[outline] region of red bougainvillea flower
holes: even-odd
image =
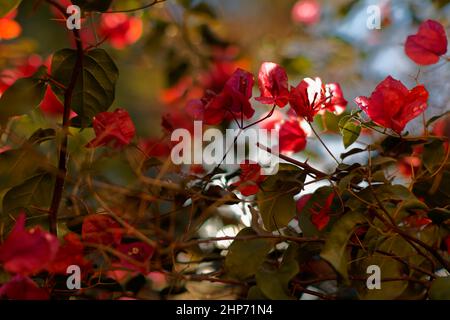
[[[261,165],[247,161],[240,164],[241,173],[238,181],[231,185],[238,188],[237,189],[242,195],[247,196],[255,195],[259,190],[259,184],[264,181],[267,177],[261,174]]]
[[[447,251],[450,255],[450,235],[446,237],[444,241],[446,245]]]
[[[170,156],[171,148],[168,142],[160,139],[146,139],[144,140],[140,140],[138,144],[139,147],[145,155],[147,157],[155,157],[157,158]]]
[[[277,64],[270,62],[266,62],[261,65],[258,77],[258,82],[261,95],[260,97],[256,98],[256,100],[264,104],[276,105],[282,108],[288,103],[289,99],[289,92],[288,77],[286,71],[282,67]]]
[[[302,196],[297,200],[296,204],[297,212],[300,213],[302,212],[304,208],[311,198],[312,196],[312,194],[307,194]]]
[[[78,235],[74,233],[68,233],[64,238],[65,243],[60,247],[55,258],[51,263],[47,269],[51,273],[63,274],[67,274],[67,268],[71,265],[78,265],[84,273],[91,268],[91,262],[84,258],[84,247]]]
[[[400,159],[397,165],[400,173],[404,176],[407,177],[411,177],[414,172],[415,175],[418,171],[420,167],[422,162],[420,158],[416,156],[408,156]]]
[[[25,214],[21,213],[18,217],[14,227],[5,241],[0,248],[0,260],[3,264],[3,267],[6,271],[23,275],[31,275],[36,273],[45,269],[50,262],[54,259],[58,251],[59,243],[56,237],[49,233],[44,231],[39,227],[33,228],[28,231],[25,227]]]
[[[307,135],[301,126],[298,118],[290,118],[281,125],[279,132],[279,151],[282,153],[296,153],[305,149],[307,141]]]
[[[315,115],[319,113],[323,107],[324,99],[324,92],[321,78],[310,79],[312,78],[306,78],[301,81],[299,85],[296,87],[291,88],[289,101],[291,106],[298,116],[302,117],[309,122],[313,121]]]
[[[0,18],[0,41],[3,40],[10,40],[18,37],[21,33],[22,29],[19,23],[17,23],[14,19],[16,15],[16,9],[5,16]]]
[[[105,245],[116,245],[120,244],[124,231],[118,223],[110,217],[106,215],[102,214],[92,214],[94,215],[89,215],[84,219],[82,227],[82,241],[89,243],[93,243]]]
[[[194,124],[190,115],[186,112],[176,109],[174,109],[169,112],[165,113],[162,117],[161,125],[166,132],[170,134],[175,130],[179,128],[183,128],[187,130],[192,133],[194,129]]]
[[[57,97],[53,91],[50,86],[47,86],[45,94],[43,99],[39,107],[42,112],[47,115],[51,116],[55,116],[62,115],[64,111],[64,107],[60,100]],[[71,111],[70,118],[71,119],[77,116],[76,112]]]
[[[386,128],[390,128],[400,134],[403,130],[407,123],[422,113],[427,108],[428,92],[423,85],[418,85],[410,91],[399,81],[389,76],[385,80],[380,83],[372,94],[370,98],[361,96],[356,98],[355,101],[363,111],[365,111],[374,122]]]
[[[323,230],[327,226],[330,219],[331,207],[335,194],[331,193],[326,199],[324,204],[314,203],[310,209],[311,217],[311,221],[319,231]],[[298,199],[296,205],[298,213],[301,213],[313,195],[312,194],[304,195]]]
[[[45,289],[39,288],[35,282],[29,278],[18,275],[16,275],[7,283],[0,287],[0,299],[21,300],[48,300],[50,297],[49,292]]]
[[[229,61],[229,59],[233,59],[233,57],[226,57],[221,58],[226,60],[218,60],[214,61],[211,68],[200,76],[201,86],[207,91],[211,91],[218,94],[222,91],[225,85],[228,80],[238,68],[243,68],[247,67],[247,63],[243,63],[240,61]]]
[[[426,226],[432,223],[432,220],[426,216],[426,214],[421,213],[423,214],[417,213],[419,214],[416,214],[409,216],[405,219],[405,223],[409,226],[413,227],[414,228],[421,228]]]
[[[326,199],[324,204],[322,205],[318,203],[314,203],[313,206],[310,211],[311,213],[311,221],[319,231],[323,230],[328,224],[329,220],[330,220],[331,206],[334,199],[335,194],[331,193]]]
[[[143,28],[143,23],[141,19],[137,17],[129,16],[124,13],[116,13],[114,14],[105,14],[101,15],[100,29],[99,32],[101,36],[106,37],[111,45],[112,46],[117,49],[122,49],[129,45],[134,43],[139,40],[142,34]]]
[[[128,145],[135,135],[135,127],[127,111],[123,109],[117,109],[113,112],[103,112],[96,115],[93,120],[93,126],[96,136],[92,141],[87,144],[87,147],[98,147],[112,143],[112,147],[119,148]]]
[[[261,122],[259,122],[259,126],[263,129],[270,130],[276,129],[274,130],[279,130],[281,126],[284,121],[284,117],[283,113],[277,110],[274,110],[274,111],[270,117],[268,117],[269,113],[270,112],[268,112],[264,114],[260,117]]]
[[[254,84],[253,75],[250,73],[242,69],[237,69],[227,81],[222,92],[217,95],[211,92],[207,92],[205,96],[201,99],[193,100],[189,101],[188,105],[189,113],[194,114],[197,119],[202,119],[207,125],[215,125],[220,123],[225,119],[240,118],[241,116],[245,119],[248,119],[252,117],[255,111],[252,107],[249,100],[252,96],[252,89]]]
[[[442,55],[447,53],[448,42],[446,33],[444,27],[439,22],[432,20],[427,20],[421,24],[417,34],[408,36],[405,46],[405,51],[409,58],[419,65],[429,65],[437,63]]]
[[[308,25],[312,25],[318,23],[320,20],[321,11],[321,7],[318,1],[314,0],[301,0],[296,3],[292,9],[291,14],[293,21],[297,23],[302,23]]]
[[[28,77],[32,76],[43,63],[42,58],[38,55],[32,53],[26,60],[22,60],[18,61],[18,62],[14,68],[8,69],[3,70],[0,74],[0,95],[20,78]]]
[[[330,112],[338,115],[344,112],[348,103],[348,102],[344,97],[344,95],[340,85],[336,83],[325,84],[325,93],[324,110],[328,110]]]
[[[254,115],[254,110],[251,105],[249,101],[252,96],[252,91],[254,83],[253,75],[245,70],[238,68],[226,83],[222,94],[224,106],[228,106],[234,114],[240,114],[242,112],[246,119],[250,118]]]
[[[445,151],[446,150],[447,150],[449,146],[450,134],[450,118],[448,115],[447,117],[441,120],[437,121],[433,128],[433,133],[437,136],[445,137],[448,139],[447,140],[444,144]]]
[[[120,259],[120,266],[124,268],[145,273],[149,273],[149,262],[155,251],[154,247],[142,242],[135,242],[131,243],[127,243],[119,245],[116,249],[127,256],[130,260],[123,258]]]

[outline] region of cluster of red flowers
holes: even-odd
[[[81,38],[86,47],[93,45],[98,41],[109,43],[112,47],[119,50],[124,49],[128,46],[137,42],[141,37],[143,33],[143,24],[142,19],[136,16],[127,15],[126,13],[117,13],[111,14],[105,13],[100,16],[100,22],[93,28],[90,26],[82,27],[80,31]],[[61,22],[65,23],[66,17],[58,10],[51,6],[52,14]],[[59,3],[66,8],[73,3],[69,0],[59,0]],[[85,18],[82,18],[82,24],[86,22]]]
[[[11,299],[49,299],[49,293],[45,288],[41,288],[29,277],[42,272],[66,275],[68,266],[75,265],[80,267],[84,276],[92,270],[92,263],[85,256],[89,246],[110,246],[126,257],[115,259],[111,273],[116,269],[121,271],[121,275],[138,272],[149,273],[149,262],[154,252],[154,247],[140,241],[124,242],[123,236],[127,233],[119,224],[107,215],[96,214],[87,216],[83,221],[81,237],[74,233],[67,233],[64,238],[64,243],[60,244],[57,237],[39,228],[25,229],[25,214],[20,214],[14,227],[6,239],[0,247],[0,261],[3,265],[4,270],[14,275],[11,280],[0,288],[0,297],[5,297]],[[115,279],[119,275],[114,273]]]

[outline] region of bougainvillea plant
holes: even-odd
[[[68,44],[45,58],[33,53],[3,60],[3,49],[20,50],[7,41],[20,37],[22,26],[15,20],[19,11],[27,9],[24,0],[0,0],[0,47],[2,63],[0,74],[0,299],[171,299],[176,298],[299,299],[309,295],[321,299],[450,299],[450,175],[449,120],[446,113],[427,118],[432,84],[416,76],[416,86],[408,85],[390,75],[352,101],[336,79],[323,79],[313,74],[298,73],[271,58],[257,62],[256,70],[240,55],[237,46],[217,36],[206,24],[200,24],[193,34],[178,19],[180,9],[203,20],[216,18],[203,1],[154,1],[136,8],[128,6],[136,1],[111,1],[56,0],[34,1],[32,12],[44,11],[53,28],[61,29]],[[173,165],[170,155],[173,147],[172,132],[181,127],[193,133],[194,121],[203,121],[203,126],[224,130],[233,126],[242,131],[257,127],[274,130],[279,134],[279,171],[273,175],[260,174],[261,165],[248,159],[233,166]],[[121,62],[121,50],[145,45],[139,41],[147,31],[147,23],[156,31],[148,36],[149,50],[172,57],[167,69],[167,86],[160,99],[164,105],[158,137],[141,134],[129,106],[115,104],[122,73],[128,66]],[[404,40],[404,61],[422,66],[448,64],[448,34],[442,21],[426,20]],[[321,22],[321,1],[298,1],[290,12],[295,25],[311,28]],[[154,50],[151,45],[164,47],[164,38],[179,34],[193,61],[186,62],[186,56],[177,56],[177,50]],[[65,21],[71,17],[66,8],[73,3],[81,8],[81,29],[67,29]],[[381,289],[371,290],[367,284],[370,266],[381,268]],[[79,267],[79,287],[67,287],[71,266]],[[150,12],[167,4],[169,13],[158,21]],[[346,151],[337,153],[325,137],[332,135]],[[322,152],[318,158],[307,151],[313,140]],[[412,120],[420,123],[414,135],[407,129]],[[195,72],[189,71],[189,62],[199,66]],[[329,164],[323,167],[320,157]]]

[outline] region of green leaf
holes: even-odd
[[[354,148],[346,152],[341,154],[340,158],[343,160],[348,157],[359,153],[367,151],[367,149],[355,148]]]
[[[345,215],[335,223],[326,241],[323,249],[320,255],[324,260],[328,261],[341,276],[348,282],[348,271],[347,244],[354,231],[358,225],[366,223],[366,219],[361,212],[355,211]]]
[[[418,254],[412,246],[405,239],[398,235],[387,237],[380,235],[379,230],[374,230],[377,235],[370,240],[371,244],[364,241],[367,247],[365,251],[361,250],[361,255],[357,257],[360,275],[368,276],[366,272],[369,265],[374,265],[379,266],[381,270],[381,290],[368,290],[364,283],[358,283],[363,286],[361,294],[361,298],[365,300],[385,300],[400,299],[404,296],[406,297],[411,294],[407,291],[409,281],[400,279],[406,275],[414,277],[414,274],[401,262],[394,258],[397,257],[401,258],[407,261],[412,265],[421,265],[425,258]],[[382,281],[389,278],[396,278],[401,280],[396,281]],[[378,252],[373,252],[374,249],[388,254],[382,254]],[[420,239],[429,243],[422,235]]]
[[[247,294],[247,300],[266,300],[268,299],[256,285],[250,288]]]
[[[290,281],[299,271],[299,267],[297,262],[293,259],[292,259],[282,264],[280,268],[275,268],[268,264],[264,264],[261,266],[256,274],[256,280],[258,287],[265,296],[270,299],[275,300],[290,300],[294,298],[289,295],[288,285]]]
[[[228,253],[225,260],[225,268],[227,275],[234,279],[245,280],[255,275],[258,269],[265,260],[267,255],[274,245],[274,241],[271,239],[256,238],[258,239],[244,240],[235,239],[231,245],[230,245]],[[256,236],[257,234],[250,228],[246,228],[241,230],[236,237]]]
[[[426,126],[428,126],[435,122],[436,121],[450,114],[450,110],[440,115],[436,116],[435,116],[431,118],[427,121]]]
[[[0,125],[4,124],[10,117],[26,114],[39,105],[43,98],[46,90],[46,85],[44,81],[33,77],[23,78],[19,79],[3,93],[0,99]]]
[[[82,10],[87,11],[91,11],[104,12],[108,10],[112,2],[112,0],[72,0],[73,5],[79,5]]]
[[[261,190],[257,195],[258,207],[266,230],[270,231],[274,231],[284,227],[296,216],[296,206],[293,198],[303,187],[306,176],[305,172],[296,166],[284,164],[280,164],[279,170],[277,174],[269,177],[261,184]]]
[[[47,141],[55,139],[56,135],[56,131],[55,130],[51,128],[45,129],[40,128],[32,134],[28,140],[29,143],[34,144],[40,144]]]
[[[439,208],[434,208],[428,212],[428,216],[433,222],[434,223],[439,225],[444,223],[445,222],[450,219],[450,211],[449,209]]]
[[[450,276],[446,276],[448,277],[439,277],[435,279],[432,283],[429,293],[429,295],[430,299],[435,300],[450,300]]]
[[[21,0],[0,0],[0,18],[2,18],[6,15],[13,10],[18,7],[21,2]]]
[[[345,147],[346,148],[347,148],[355,142],[358,138],[360,134],[361,130],[361,126],[360,126],[353,121],[345,118],[344,118],[340,121],[339,126],[339,128],[343,137],[343,143]]]
[[[443,145],[443,141],[438,140],[434,140],[434,141],[428,144],[425,144],[424,148],[423,157],[423,162],[426,169],[431,173],[433,172],[434,168],[438,167],[441,165],[445,158],[445,151]]]
[[[99,49],[95,49],[85,54],[83,58],[83,69],[81,73],[78,77],[72,98],[72,109],[78,114],[80,125],[84,127],[90,124],[93,117],[100,112],[108,110],[115,98],[115,87],[119,72],[115,64],[106,51]],[[55,80],[66,87],[69,85],[77,57],[76,50],[68,49],[64,49],[54,53],[52,64],[52,75]],[[58,86],[52,86],[55,92],[62,101],[65,92]]]
[[[257,194],[258,205],[261,216],[266,230],[270,231],[274,231],[284,227],[288,225],[291,220],[295,217],[296,213],[296,206],[295,202],[293,198],[295,193],[269,192],[262,192],[262,191]]]
[[[34,146],[54,138],[55,136],[55,129],[39,129],[19,148],[6,151],[0,154],[0,191],[1,191],[14,186],[20,183],[25,179],[29,177],[36,172],[36,170],[46,162],[46,159]]]
[[[40,173],[26,180],[21,184],[10,189],[5,195],[3,199],[3,214],[17,213],[17,211],[24,209],[31,213],[35,213],[34,207],[42,209],[46,209],[49,207],[52,195],[53,180],[54,180],[52,175],[48,173]]]

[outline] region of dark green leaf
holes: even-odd
[[[21,0],[0,0],[0,18],[2,18],[18,6],[21,2]]]
[[[444,160],[445,158],[445,152],[443,144],[443,141],[438,140],[434,140],[434,141],[428,144],[425,144],[424,148],[423,157],[423,162],[425,167],[429,172],[433,172],[435,168],[440,166]]]
[[[225,268],[228,276],[241,280],[245,280],[255,275],[258,269],[265,259],[267,255],[274,245],[274,241],[271,239],[255,238],[257,239],[245,240],[234,240],[232,244],[230,245],[228,253],[225,260]],[[242,237],[255,236],[257,235],[251,228],[247,228],[240,231],[236,237]]]
[[[295,166],[286,164],[280,164],[279,170],[276,175],[270,176],[261,184],[261,190],[257,195],[258,207],[266,230],[273,231],[284,227],[295,217],[296,211],[295,200],[294,202],[293,196],[302,190],[306,176],[303,170]]]
[[[355,212],[346,214],[334,224],[333,228],[327,239],[324,247],[320,255],[324,260],[328,261],[341,276],[346,280],[348,280],[348,269],[347,244],[354,231],[358,225],[366,223],[366,219],[361,212]]]
[[[426,126],[428,126],[435,122],[436,121],[450,114],[450,111],[448,111],[440,115],[436,116],[435,116],[431,118],[427,121]]]
[[[112,0],[72,0],[73,5],[79,5],[82,10],[87,11],[91,11],[104,12],[108,10],[112,2]]]
[[[429,293],[430,299],[435,300],[450,300],[450,276],[446,276],[448,277],[439,277],[435,279],[432,283]]]
[[[348,151],[349,152],[342,153],[340,157],[341,157],[342,161],[343,160],[348,157],[352,155],[360,153],[366,151],[366,149],[356,148],[354,148]]]
[[[6,151],[0,154],[0,191],[1,191],[14,186],[18,184],[35,173],[37,169],[45,163],[46,159],[34,146],[49,140],[54,139],[55,135],[55,129],[39,129],[19,148]]]
[[[434,223],[439,225],[445,222],[450,219],[450,210],[442,208],[434,208],[428,212],[428,216]]]
[[[46,141],[52,140],[55,139],[56,135],[56,131],[54,129],[50,128],[46,129],[41,129],[41,128],[32,134],[28,140],[29,143],[34,144],[40,144]]]
[[[288,300],[293,299],[289,294],[288,286],[291,279],[299,272],[299,268],[298,264],[295,260],[291,259],[290,260],[282,264],[280,268],[276,268],[268,264],[264,264],[261,266],[256,274],[256,281],[258,286],[263,294],[268,298],[274,300]]]
[[[35,212],[34,207],[42,209],[48,209],[52,194],[53,180],[54,180],[52,175],[48,173],[41,173],[24,181],[23,183],[12,188],[6,193],[3,199],[3,214],[14,213],[20,210],[24,209],[31,213]]]
[[[100,112],[107,111],[115,99],[115,87],[118,76],[118,70],[114,62],[104,50],[100,49],[95,49],[85,54],[83,60],[83,70],[79,76],[73,93],[72,102],[72,108],[78,115],[82,126],[89,125],[93,117]],[[52,64],[52,75],[55,80],[66,87],[69,85],[77,57],[76,50],[68,49],[64,49],[54,53]],[[57,86],[52,86],[55,92],[63,101],[64,90]]]
[[[33,77],[23,78],[19,79],[3,93],[0,99],[0,125],[4,124],[10,117],[26,114],[39,105],[43,98],[46,89],[46,85],[43,81]]]

